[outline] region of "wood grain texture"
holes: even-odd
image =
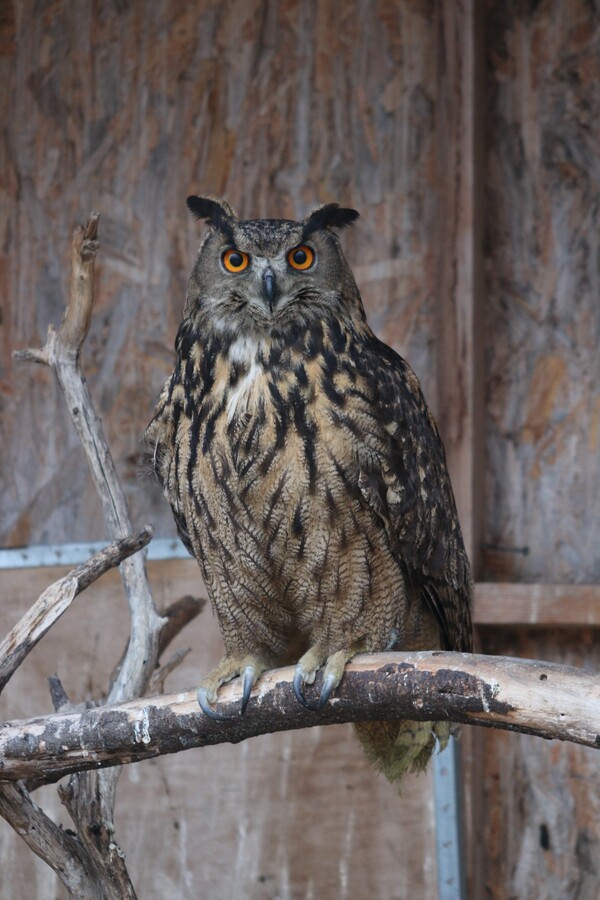
[[[489,544],[483,576],[488,580],[597,583],[600,579],[600,351],[600,285],[598,263],[600,248],[600,52],[600,15],[596,7],[580,0],[568,3],[552,0],[532,4],[489,0],[486,7],[487,90],[486,239],[487,304],[486,327],[486,440],[487,468],[485,541]]]
[[[600,789],[597,757],[592,749],[538,741],[522,734],[510,740],[504,734],[481,731],[483,788],[481,829],[485,858],[475,896],[497,900],[508,897],[553,900],[558,897],[596,900],[600,876]],[[598,668],[598,631],[583,628],[576,631],[552,630],[525,631],[485,630],[483,638],[487,652],[524,656],[531,654],[542,657],[550,655],[554,661],[583,667],[595,673]]]
[[[568,626],[574,628],[589,626],[600,627],[600,585],[590,585],[513,584],[484,582],[475,585],[474,618],[475,624],[482,627],[499,626],[534,626],[541,627]]]
[[[487,105],[486,202],[486,503],[482,576],[491,581],[532,581],[539,597],[539,583],[576,583],[582,593],[546,595],[550,606],[527,602],[520,616],[516,607],[521,586],[514,586],[513,602],[498,602],[498,618],[536,619],[541,610],[556,616],[557,630],[480,628],[481,647],[485,652],[535,656],[600,670],[597,630],[564,627],[576,610],[596,621],[595,603],[585,587],[600,582],[600,472],[598,450],[600,403],[600,314],[598,269],[600,198],[600,94],[600,15],[596,6],[582,1],[526,3],[486,0]],[[535,743],[525,736],[507,742],[505,736],[484,734],[480,769],[483,773],[481,852],[473,896],[488,898],[597,898],[600,874],[599,783],[596,758],[585,749]]]
[[[438,83],[436,93],[440,113],[436,116],[440,207],[437,237],[444,250],[438,258],[436,309],[436,357],[438,424],[444,437],[447,458],[467,550],[475,578],[479,572],[483,500],[482,416],[483,412],[483,352],[482,329],[483,290],[482,277],[482,165],[481,98],[483,87],[482,5],[475,0],[440,3]]]
[[[68,244],[72,226],[95,208],[102,217],[96,312],[83,360],[136,520],[153,521],[158,535],[174,533],[170,514],[156,486],[139,484],[140,437],[172,362],[172,346],[201,229],[183,206],[189,192],[225,194],[244,216],[301,214],[318,201],[352,202],[362,213],[360,227],[343,239],[376,331],[407,355],[432,397],[435,384],[435,362],[432,354],[436,249],[429,240],[437,217],[435,115],[437,9],[433,3],[400,3],[389,0],[325,4],[243,2],[187,4],[180,0],[89,5],[72,16],[72,3],[27,0],[15,5],[11,37],[0,60],[6,91],[6,117],[20,126],[11,130],[6,141],[6,179],[0,216],[4,351],[0,371],[6,448],[0,472],[3,511],[0,540],[5,545],[70,539],[73,533],[90,539],[103,538],[97,506],[56,388],[45,373],[26,374],[10,360],[10,350],[42,342],[48,322],[58,320],[68,284]]]
[[[156,484],[139,480],[140,439],[157,395],[173,364],[172,346],[201,229],[185,212],[184,197],[194,192],[225,194],[242,215],[300,215],[317,201],[349,203],[362,211],[361,227],[343,238],[375,331],[408,357],[435,406],[434,332],[437,246],[430,240],[438,216],[436,122],[437,4],[376,0],[313,4],[231,0],[103,2],[74,6],[69,0],[25,0],[4,5],[0,22],[0,71],[3,120],[13,125],[6,133],[0,205],[0,289],[3,305],[0,387],[3,451],[0,466],[0,544],[103,539],[100,510],[58,390],[46,371],[26,372],[9,358],[12,350],[42,343],[49,322],[59,321],[69,282],[69,234],[95,208],[101,215],[96,311],[84,352],[84,366],[136,522],[152,521],[159,536],[174,534],[170,513]],[[140,897],[359,897],[436,896],[429,775],[406,786],[401,801],[370,774],[345,730],[260,739],[242,747],[193,752],[185,766],[148,763],[121,783],[116,821]],[[116,587],[103,603],[70,610],[74,631],[50,633],[10,684],[11,711],[45,706],[42,677],[57,669],[71,698],[102,683],[121,651],[123,599]],[[174,677],[193,685],[221,656],[221,640],[207,612],[186,636],[194,648]],[[32,865],[9,834],[0,853],[4,884],[19,887],[19,873]],[[38,869],[22,892],[52,897],[53,884]],[[157,796],[168,813],[167,831],[154,813]],[[54,815],[56,800],[42,799]],[[1,606],[12,625],[11,606]]]

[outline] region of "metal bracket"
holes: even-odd
[[[86,561],[92,555],[105,547],[110,541],[101,542],[69,543],[50,545],[31,545],[19,548],[12,548],[0,549],[0,569],[5,569],[56,566],[74,566]],[[147,549],[147,560],[160,560],[189,558],[189,554],[181,542],[176,539],[153,539]]]

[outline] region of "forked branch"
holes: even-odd
[[[71,572],[48,587],[29,610],[0,643],[0,693],[14,673],[32,649],[69,607],[74,598],[109,569],[117,566],[127,558],[148,544],[153,534],[152,526],[147,526],[136,534],[114,542],[94,555],[90,559],[74,568]]]
[[[91,323],[94,293],[94,266],[98,245],[98,213],[92,213],[86,225],[75,230],[72,242],[70,295],[59,331],[49,326],[46,345],[41,350],[26,350],[15,354],[15,358],[47,364],[54,370],[85,454],[102,507],[109,535],[115,540],[123,540],[133,531],[124,494],[104,434],[101,420],[96,413],[80,365],[81,350]],[[95,887],[95,893],[84,893],[104,900],[136,896],[124,863],[124,857],[114,839],[113,810],[119,768],[106,772],[90,772],[74,777],[61,793],[61,798],[69,810],[76,829],[76,854]],[[130,611],[130,633],[123,659],[109,692],[109,702],[117,703],[141,696],[145,691],[158,659],[159,638],[163,623],[155,608],[146,573],[143,554],[135,553],[121,564],[120,569]],[[82,897],[75,873],[77,867],[73,849],[49,823],[46,831],[47,841],[41,840],[41,833],[33,826],[28,833],[30,846],[53,867],[73,897]],[[77,581],[72,579],[56,590],[51,599],[55,609],[66,608],[77,592]],[[1,812],[15,828],[10,798],[1,788]],[[11,673],[21,660],[13,658],[8,664]],[[26,649],[27,636],[18,638],[21,649]],[[69,856],[74,858],[73,866],[68,864]],[[39,783],[34,777],[30,783]]]

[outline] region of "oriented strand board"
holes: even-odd
[[[3,452],[0,461],[0,545],[103,538],[101,514],[58,391],[47,372],[11,360],[11,350],[43,342],[48,323],[59,321],[68,280],[68,252],[72,227],[96,208],[100,214],[97,308],[83,356],[85,369],[126,487],[135,521],[153,520],[160,535],[173,534],[172,518],[155,484],[141,481],[138,462],[141,435],[172,364],[172,347],[201,230],[184,207],[189,192],[221,193],[245,216],[299,216],[318,203],[335,200],[359,208],[362,220],[343,237],[376,332],[407,354],[431,396],[435,387],[435,362],[432,351],[438,249],[439,215],[436,178],[444,167],[436,141],[436,107],[438,16],[436,4],[379,0],[311,4],[229,0],[85,3],[74,6],[71,0],[24,0],[6,5],[0,49],[2,90],[5,181],[0,188],[0,294],[3,305],[0,387]]]

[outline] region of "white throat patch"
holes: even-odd
[[[227,401],[227,421],[230,422],[238,412],[242,412],[247,409],[253,398],[258,379],[264,371],[257,358],[262,346],[260,342],[254,338],[246,336],[236,339],[229,349],[229,358],[232,363],[244,364],[248,366],[248,370],[237,385],[232,389]]]

